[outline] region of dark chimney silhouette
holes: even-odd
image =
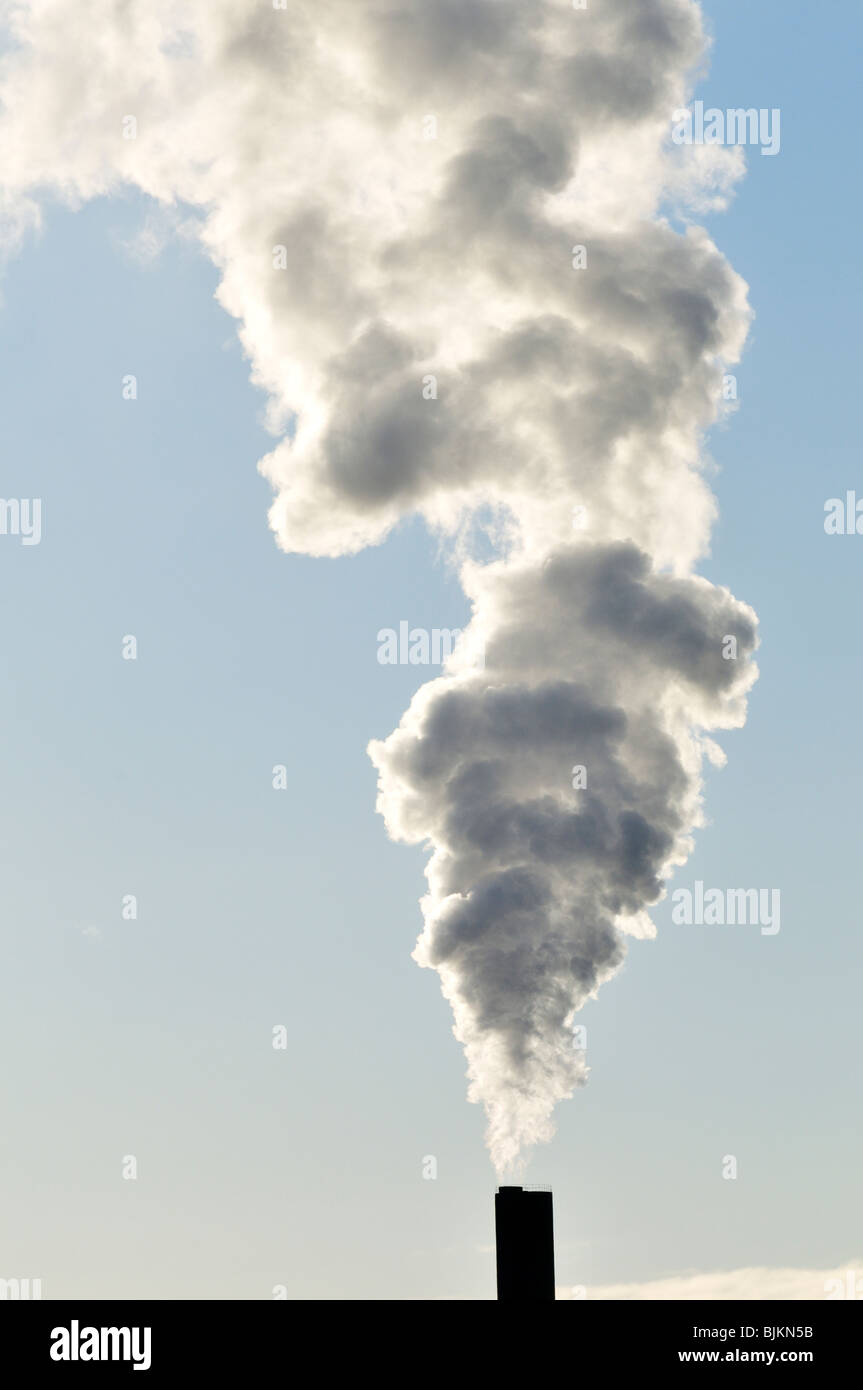
[[[501,1186],[495,1196],[495,1211],[497,1266],[497,1301],[553,1301],[555,1296],[552,1194],[550,1190],[528,1190],[515,1186]]]

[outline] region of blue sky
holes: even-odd
[[[2,544],[4,789],[0,804],[5,937],[0,1026],[6,1069],[0,1149],[6,1276],[42,1277],[48,1296],[267,1298],[278,1283],[294,1298],[489,1298],[493,1285],[492,1171],[483,1143],[483,1112],[465,1101],[464,1063],[436,977],[409,958],[420,924],[423,854],[389,842],[374,808],[375,776],[364,747],[394,728],[424,672],[376,662],[380,627],[459,627],[467,602],[418,521],[352,559],[320,560],[280,554],[266,525],[270,491],[254,464],[273,444],[230,319],[213,299],[218,274],[193,247],[174,240],[146,267],[124,249],[148,213],[145,199],[133,194],[71,210],[49,203],[42,236],[29,239],[5,274],[0,322],[3,496],[45,499],[41,545]],[[632,945],[625,969],[586,1007],[591,1083],[558,1111],[558,1137],[533,1158],[528,1180],[554,1186],[558,1283],[594,1286],[748,1266],[838,1267],[863,1250],[857,1187],[863,1154],[855,1095],[860,1066],[857,810],[863,757],[856,727],[861,672],[858,599],[863,540],[823,534],[824,500],[863,486],[858,450],[859,186],[853,171],[856,77],[863,23],[848,3],[831,18],[808,4],[707,4],[716,39],[709,76],[697,93],[707,104],[782,108],[782,153],[770,160],[755,152],[731,210],[705,222],[749,287],[756,318],[739,374],[740,412],[710,439],[721,515],[703,572],[758,610],[763,642],[747,728],[722,737],[729,766],[708,776],[708,823],[674,885],[764,885],[782,890],[781,933],[673,926],[670,899],[654,910],[658,939]],[[721,1180],[723,1155],[738,1156],[738,1181]],[[138,896],[138,920],[121,920],[123,895]],[[138,400],[121,399],[123,374],[137,375]],[[137,636],[138,661],[121,660],[123,635]],[[273,765],[286,765],[288,790],[272,790]],[[437,1157],[438,1179],[422,1180],[423,1156]],[[121,1180],[128,1154],[138,1158],[138,1181]],[[274,1052],[271,1032],[285,1025],[289,1046]]]

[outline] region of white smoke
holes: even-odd
[[[314,555],[341,555],[381,541],[403,516],[417,512],[451,540],[474,611],[466,646],[486,651],[483,670],[464,661],[419,691],[395,733],[369,748],[380,775],[379,806],[393,836],[432,848],[418,960],[438,970],[467,1056],[472,1096],[486,1107],[492,1158],[503,1170],[552,1132],[552,1108],[586,1077],[569,1032],[575,1010],[620,966],[626,936],[653,933],[648,913],[699,822],[701,757],[722,757],[705,732],[742,724],[756,638],[753,612],[692,572],[707,545],[715,504],[703,475],[703,434],[722,412],[722,374],[739,358],[749,319],[745,288],[702,229],[674,230],[662,212],[670,203],[718,207],[740,171],[739,151],[672,147],[668,133],[706,48],[694,0],[606,0],[583,11],[562,0],[314,0],[154,0],[142,7],[125,0],[21,0],[1,7],[13,37],[0,66],[0,228],[10,249],[37,217],[43,190],[75,202],[136,185],[177,217],[199,208],[198,236],[222,274],[218,299],[233,316],[281,441],[260,465],[276,491],[270,520],[281,547]],[[470,556],[477,524],[495,541],[497,558],[484,566]],[[585,766],[587,787],[572,789],[572,765]]]

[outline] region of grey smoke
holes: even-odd
[[[492,1152],[501,1169],[516,1163],[523,1148],[552,1135],[552,1108],[587,1077],[583,1054],[573,1049],[571,1027],[575,1012],[623,962],[626,934],[650,934],[645,909],[660,899],[669,870],[686,857],[692,827],[698,820],[698,728],[733,725],[740,717],[747,657],[756,645],[752,612],[703,580],[657,573],[632,543],[581,543],[558,548],[539,563],[500,562],[475,573],[477,618],[485,641],[485,668],[444,676],[420,689],[396,733],[369,748],[380,773],[380,808],[396,838],[433,846],[423,934],[415,958],[438,971],[469,1061],[472,1095],[487,1106]],[[587,769],[587,788],[573,791],[568,772],[575,762]],[[737,661],[722,657],[727,637],[737,639]]]
[[[753,612],[695,574],[715,516],[704,434],[723,413],[722,377],[739,358],[750,318],[745,286],[690,215],[722,205],[741,168],[741,151],[671,144],[671,115],[685,104],[706,46],[695,0],[604,0],[578,12],[568,0],[294,0],[282,11],[258,0],[154,0],[144,8],[97,0],[60,8],[25,0],[13,10],[14,43],[0,66],[0,243],[8,253],[37,222],[44,189],[75,203],[135,185],[156,200],[165,226],[196,237],[222,273],[218,299],[237,320],[254,381],[268,392],[277,445],[259,465],[275,489],[270,519],[279,546],[312,555],[343,555],[380,542],[405,515],[420,514],[450,545],[474,613],[458,660],[416,694],[397,731],[369,748],[380,775],[379,807],[393,836],[430,848],[418,960],[438,972],[467,1058],[471,1096],[486,1108],[493,1161],[507,1168],[553,1131],[553,1109],[587,1074],[568,1032],[576,1011],[621,964],[627,937],[652,934],[649,913],[699,825],[702,757],[723,758],[708,732],[742,724],[756,638]],[[472,559],[469,538],[479,517],[497,549],[490,565]],[[572,788],[572,764],[587,767],[587,787]],[[127,112],[135,117],[136,139],[120,134]],[[435,376],[437,396],[426,400],[420,383]],[[575,269],[576,246],[586,248],[587,268]]]

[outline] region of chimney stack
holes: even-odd
[[[498,1188],[495,1198],[495,1211],[497,1266],[497,1301],[553,1301],[555,1297],[552,1191],[528,1190],[513,1185]]]

